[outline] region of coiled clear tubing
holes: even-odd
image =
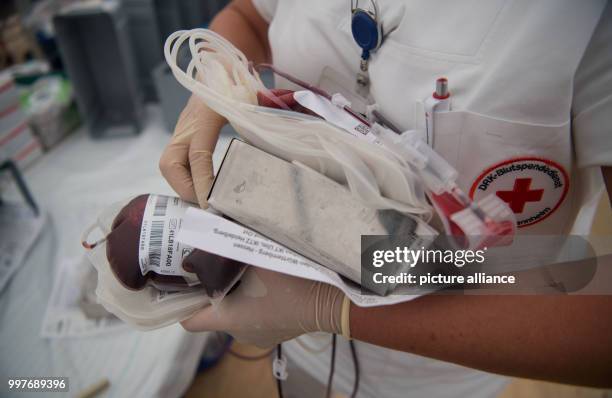
[[[178,82],[206,103],[210,108],[226,118],[244,140],[267,152],[291,162],[299,162],[341,183],[346,183],[354,195],[366,206],[377,209],[392,209],[405,213],[430,218],[431,208],[426,200],[420,180],[410,159],[403,158],[390,149],[357,139],[324,120],[300,113],[257,106],[257,92],[273,97],[263,84],[260,78],[243,53],[218,34],[204,28],[175,32],[166,39],[164,50],[165,59]],[[189,47],[190,59],[184,71],[178,64],[179,50]]]

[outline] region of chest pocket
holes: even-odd
[[[570,128],[570,122],[560,125],[539,125],[507,121],[464,111],[437,113],[434,123],[434,148],[452,164],[459,172],[458,185],[476,201],[490,194],[495,194],[507,203],[516,216],[519,233],[559,233],[567,229],[571,220],[572,185],[570,180],[573,163]]]

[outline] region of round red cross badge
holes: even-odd
[[[550,160],[538,158],[515,158],[498,163],[484,171],[474,182],[470,191],[470,197],[477,201],[490,194],[495,194],[507,203],[517,217],[517,224],[519,228],[532,225],[545,219],[555,212],[566,197],[569,187],[569,178],[562,166]]]

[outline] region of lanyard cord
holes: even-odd
[[[278,395],[279,398],[283,398],[282,381],[279,377],[276,378]],[[277,359],[280,360],[281,360],[282,356],[282,344],[278,344],[277,347]]]
[[[360,367],[357,353],[355,344],[352,338],[349,342],[354,368],[354,381],[353,390],[351,394],[351,398],[356,398],[359,389],[360,379]]]
[[[327,385],[325,398],[331,398],[331,394],[333,382],[333,378],[335,371],[336,345],[337,347],[337,335],[333,333],[332,338],[332,345],[330,365],[330,371],[329,373]]]

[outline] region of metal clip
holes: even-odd
[[[272,367],[274,377],[279,380],[286,380],[288,376],[288,373],[286,369],[287,363],[286,357],[283,354],[279,359],[278,357],[273,360]]]

